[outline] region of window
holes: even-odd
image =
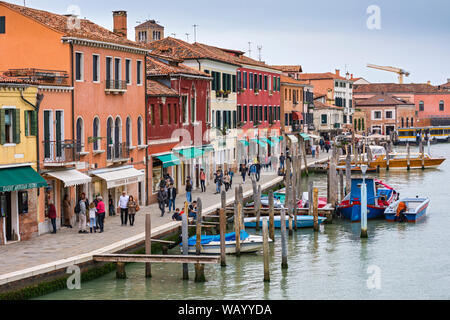
[[[216,128],[220,128],[221,126],[221,111],[216,111]]]
[[[268,110],[267,106],[264,106],[264,121],[268,121]]]
[[[288,125],[289,121],[288,115],[289,114],[285,113],[285,117],[284,122],[285,120],[285,125]]]
[[[172,120],[171,113],[172,115],[171,108],[171,104],[168,104],[167,107],[167,112],[168,110],[167,117],[169,126],[172,122]]]
[[[258,119],[260,122],[263,121],[263,107],[261,106],[259,106],[259,115]]]
[[[0,144],[10,144],[14,143],[16,144],[20,143],[20,110],[14,109],[0,109]]]
[[[111,80],[112,64],[112,59],[111,57],[107,57],[106,60],[106,81],[110,81]]]
[[[254,74],[254,84],[253,82],[254,88],[253,86],[254,90],[255,90],[259,89],[258,80],[258,75],[256,74]]]
[[[244,71],[243,74],[243,88],[246,89],[247,89],[247,83],[248,79],[247,76],[247,72]]]
[[[392,119],[393,117],[393,112],[391,111],[386,111],[386,119]]]
[[[163,104],[160,104],[159,107],[159,115],[160,125],[163,125],[164,121],[163,123]]]
[[[421,101],[419,103],[419,111],[424,111],[424,103],[425,102]]]
[[[76,81],[83,81],[84,69],[83,53],[79,52],[76,52],[75,55],[75,77]]]
[[[291,95],[292,91],[290,88],[288,92],[289,92],[289,99],[287,100],[292,101],[292,93]]]
[[[196,107],[197,109],[196,100],[196,91],[194,85],[192,88],[191,106],[191,123],[195,123],[196,121]]]
[[[206,100],[206,122],[209,123],[210,121],[210,100],[209,95],[207,95]]]
[[[322,114],[321,117],[321,124],[327,124],[328,120],[327,122],[327,116],[326,114]]]
[[[335,82],[335,87],[339,87],[339,82]]]
[[[259,90],[262,90],[263,88],[263,84],[262,81],[263,83],[263,78],[261,74],[259,74]]]
[[[96,150],[94,151],[99,150],[99,142],[98,142],[100,135],[99,118],[97,117],[95,117],[93,123],[93,149]]]
[[[142,85],[142,61],[139,61],[138,59],[137,64],[137,72],[136,70],[137,76],[137,82],[136,80],[137,85]]]
[[[237,76],[237,89],[240,91],[242,87],[242,72],[240,71],[238,71]]]
[[[232,128],[237,128],[237,111],[233,111],[233,121]]]
[[[249,89],[252,90],[253,90],[254,86],[253,83],[254,79],[253,77],[253,73],[249,73]]]
[[[269,123],[272,124],[273,122],[273,115],[272,106],[269,106],[269,111],[268,109],[269,115]]]
[[[174,124],[178,124],[178,117],[177,104],[174,104]],[[209,108],[209,104],[207,107]],[[206,101],[209,102],[209,100]]]
[[[187,100],[187,96],[183,96],[182,99],[182,122],[185,124],[189,123],[188,122],[188,111]]]
[[[253,106],[250,106],[249,109],[250,118],[250,122],[253,122],[254,121]]]
[[[131,60],[127,59],[126,60],[126,82],[129,86],[131,83]]]
[[[247,106],[245,105],[244,104],[243,111],[243,118],[244,122],[247,122],[248,120]]]
[[[374,119],[381,119],[382,117],[381,111],[374,111]]]
[[[144,144],[143,141],[143,121],[141,116],[138,117],[137,126],[138,142],[138,146],[140,146]]]
[[[151,125],[155,125],[155,105],[153,104],[151,104],[150,111],[150,119]]]
[[[444,111],[444,101],[441,100],[439,103],[439,111]]]
[[[1,16],[0,19],[0,34],[4,34],[6,33],[5,22],[5,16]]]
[[[219,91],[221,88],[221,73],[213,71],[212,70],[212,74],[211,72],[213,78],[212,83],[212,90]]]
[[[25,128],[25,136],[36,136],[37,134],[37,115],[36,111],[27,111],[29,110],[25,111],[24,110]]]
[[[93,57],[93,82],[99,82],[99,74],[100,66],[99,55],[94,54]]]
[[[268,77],[266,74],[264,77],[264,90],[266,90],[267,92],[268,88]]]
[[[131,130],[131,118],[129,117],[127,117],[126,122],[126,146],[129,147],[132,145],[132,141],[131,139],[132,135]]]
[[[115,79],[114,79],[116,82],[121,80],[121,60],[120,58],[116,58],[114,59],[115,73]]]
[[[236,85],[236,75],[232,75],[232,90],[233,92],[237,92]]]
[[[77,152],[81,152],[83,148],[84,142],[84,122],[82,118],[81,117],[77,119],[76,126],[76,146],[77,146],[76,150]]]
[[[21,214],[27,214],[28,212],[28,192],[26,191],[19,191],[17,192],[18,198],[18,213]]]
[[[403,129],[404,125],[404,119],[402,116],[401,121],[401,126]]]
[[[239,104],[237,107],[237,122],[242,122],[242,108]]]

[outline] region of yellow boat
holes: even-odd
[[[408,168],[408,157],[407,153],[390,153],[389,156],[389,161],[387,160],[386,155],[380,155],[376,156],[374,160],[369,163],[369,167],[376,168],[387,168],[389,165],[389,169],[401,169]],[[446,159],[442,157],[431,157],[429,154],[425,153],[423,155],[419,153],[411,153],[409,160],[409,166],[411,169],[416,168],[430,168],[437,167],[445,161]]]

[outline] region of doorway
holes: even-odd
[[[3,192],[1,193],[0,194],[0,215],[4,220],[5,225],[5,229],[6,241],[12,241],[12,223],[11,202],[11,192]]]
[[[61,222],[61,226],[66,226],[66,220],[64,206],[64,199],[67,194],[70,200],[70,196],[67,188],[64,188],[63,184],[61,182],[60,193],[60,202]],[[70,221],[70,224],[72,224],[72,221]],[[69,209],[70,211],[70,208]]]

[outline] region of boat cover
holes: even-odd
[[[203,245],[208,244],[211,242],[220,242],[220,235],[202,235],[201,238],[201,244]],[[225,234],[225,241],[235,241],[236,239],[236,232],[231,232],[233,233],[229,233]],[[195,246],[197,241],[197,236],[193,236],[188,239],[188,245],[191,246]],[[246,240],[249,236],[249,235],[245,230],[241,230],[240,235],[240,237],[241,241]]]

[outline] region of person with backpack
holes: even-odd
[[[190,177],[191,176],[188,176],[186,182],[186,198],[189,203],[192,201],[192,192],[193,186],[192,181]]]
[[[86,233],[88,232],[85,230],[86,224],[86,216],[87,210],[89,206],[89,202],[86,198],[86,196],[84,192],[83,194],[82,192],[80,201],[77,203],[74,210],[78,217],[79,225],[79,234]]]
[[[158,191],[157,198],[158,204],[161,211],[161,217],[163,217],[165,213],[165,206],[167,198],[168,198],[167,193],[167,192],[164,187],[160,187],[160,190]]]
[[[169,187],[167,191],[168,195],[169,207],[169,215],[172,211],[172,207],[175,212],[175,205],[177,193],[177,189],[172,182]]]

